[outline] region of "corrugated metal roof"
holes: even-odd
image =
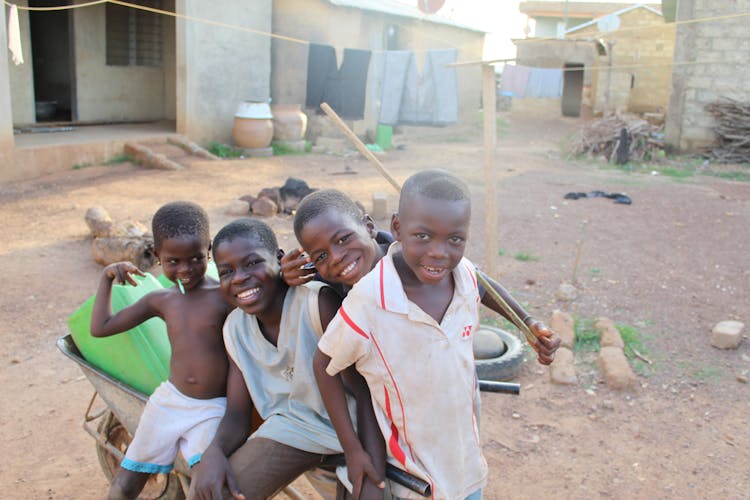
[[[522,1],[519,5],[519,11],[532,17],[537,16],[563,17],[566,8],[569,17],[597,17],[635,5],[630,3],[586,2],[574,1],[570,2],[537,0],[535,1]],[[654,8],[661,6],[657,3],[648,3],[647,6]]]
[[[407,4],[393,0],[328,0],[329,3],[336,6],[352,8],[419,20],[451,26],[462,29],[485,33],[486,31],[480,28],[463,24],[437,14],[427,15],[420,11],[416,6],[416,0],[411,4]]]

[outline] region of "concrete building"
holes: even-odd
[[[713,117],[706,112],[705,105],[723,98],[730,98],[745,103],[750,102],[750,66],[746,63],[750,58],[750,34],[747,14],[750,10],[750,0],[678,0],[676,10],[677,29],[672,80],[672,88],[666,125],[666,138],[668,143],[677,149],[689,152],[696,152],[712,143],[715,138],[713,130],[716,124]]]
[[[2,8],[2,54],[0,67],[0,181],[32,177],[46,171],[37,167],[39,156],[15,147],[13,127],[40,124],[46,121],[89,123],[135,122],[162,120],[174,121],[174,130],[201,144],[214,138],[229,143],[234,112],[239,102],[246,100],[267,100],[270,96],[270,39],[251,31],[271,32],[272,0],[199,2],[184,0],[139,0],[140,5],[175,13],[178,17],[133,9],[113,4],[101,4],[67,10],[44,12],[19,9],[21,39],[25,63],[17,66],[8,61],[6,8]],[[61,3],[48,0],[16,0],[19,7],[45,7]]]
[[[564,31],[561,38],[546,38],[537,36],[515,41],[517,48],[517,63],[526,66],[565,69],[563,99],[519,100],[514,103],[514,108],[533,109],[549,112],[562,109],[564,114],[572,116],[598,114],[608,111],[653,112],[666,110],[669,100],[671,75],[670,64],[674,50],[674,25],[666,23],[660,11],[648,4],[628,4],[618,9],[619,4],[574,2],[521,2],[520,9],[537,21],[537,28],[552,20],[561,19],[563,13],[554,9],[568,8],[568,24],[576,25]],[[584,16],[603,11],[604,15],[584,21]]]
[[[457,48],[459,61],[482,60],[485,33],[480,30],[456,23],[439,15],[426,16],[413,5],[387,0],[273,0],[273,31],[277,34],[335,47],[340,64],[344,47],[373,50],[368,73],[368,81],[364,119],[351,123],[356,133],[373,132],[376,126],[380,108],[379,81],[382,77],[381,69],[377,63],[379,52],[386,50],[414,50],[419,67],[423,67],[426,51],[430,49]],[[308,45],[274,38],[272,42],[272,66],[271,91],[274,104],[305,104]],[[481,66],[457,68],[457,79],[460,122],[471,123],[477,120],[481,99]]]

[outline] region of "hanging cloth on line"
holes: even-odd
[[[429,125],[442,125],[458,122],[458,100],[456,68],[447,66],[457,60],[457,49],[428,50],[422,76],[418,74],[416,59],[412,51],[386,51],[383,64],[383,82],[379,123],[386,125],[408,124]]]
[[[318,109],[322,102],[327,102],[342,118],[351,119],[362,119],[364,115],[368,71],[371,54],[370,50],[344,49],[343,60],[340,70],[337,66],[335,49],[330,46],[311,43],[309,47],[306,107]]]
[[[8,48],[11,53],[11,58],[15,65],[19,65],[24,63],[21,41],[20,29],[17,6],[13,3],[10,7],[8,22]]]
[[[563,69],[537,68],[531,68],[526,89],[526,96],[534,98],[556,98],[562,96],[563,76]]]
[[[506,64],[503,70],[501,80],[501,92],[508,92],[512,94],[512,97],[521,98],[525,97],[527,85],[532,68],[520,65],[508,65]]]

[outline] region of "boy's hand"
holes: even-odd
[[[529,326],[537,341],[535,348],[538,355],[538,361],[542,364],[547,365],[551,364],[554,359],[555,351],[560,347],[560,338],[555,332],[551,330],[543,323],[541,321],[535,320]]]
[[[280,262],[282,276],[285,282],[290,286],[299,286],[312,280],[315,275],[315,271],[314,267],[309,269],[303,269],[303,266],[310,263],[309,257],[305,255],[303,249],[297,248],[283,255]]]
[[[104,270],[106,276],[114,281],[114,283],[123,285],[127,283],[131,284],[133,286],[137,286],[137,283],[131,274],[136,274],[145,278],[145,274],[133,264],[129,262],[119,262],[108,265]]]
[[[370,456],[363,448],[356,452],[350,453],[345,455],[349,479],[353,487],[353,498],[358,499],[382,499],[385,486],[384,480],[380,478],[373,464]]]
[[[223,454],[219,449],[214,446],[209,446],[203,454],[199,463],[195,466],[191,481],[190,491],[187,497],[202,500],[220,500],[223,498],[222,491],[223,485],[226,484],[233,498],[237,500],[244,500],[245,496],[240,492],[227,458]]]

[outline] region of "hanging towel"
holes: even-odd
[[[412,72],[415,79],[417,75],[416,63],[414,60],[414,54],[410,51],[387,51],[382,54],[383,64],[383,77],[379,123],[386,125],[398,125],[402,100],[406,86],[407,78]]]
[[[332,46],[310,43],[309,47],[308,56],[307,82],[306,89],[306,107],[318,109],[320,105],[324,100],[328,86],[334,81],[338,79],[338,69],[335,50]]]
[[[8,22],[8,47],[11,53],[12,61],[17,65],[23,64],[24,60],[22,50],[20,30],[17,5],[13,4],[10,7]]]
[[[501,92],[508,92],[512,94],[512,97],[521,98],[525,97],[528,82],[531,69],[530,67],[519,65],[508,65],[506,64],[503,70],[501,80]]]
[[[427,58],[423,74],[423,79],[431,78],[433,82],[432,100],[430,113],[422,117],[424,123],[435,125],[444,125],[458,122],[458,97],[456,68],[446,66],[456,62],[458,53],[457,49],[428,50]]]
[[[371,55],[370,50],[345,49],[341,67],[338,73],[338,77],[327,90],[327,94],[333,93],[330,104],[342,118],[353,119],[362,119],[364,115],[368,72]]]
[[[527,97],[546,98],[552,98],[561,97],[562,93],[563,73],[563,69],[532,68],[529,77],[526,90]]]

